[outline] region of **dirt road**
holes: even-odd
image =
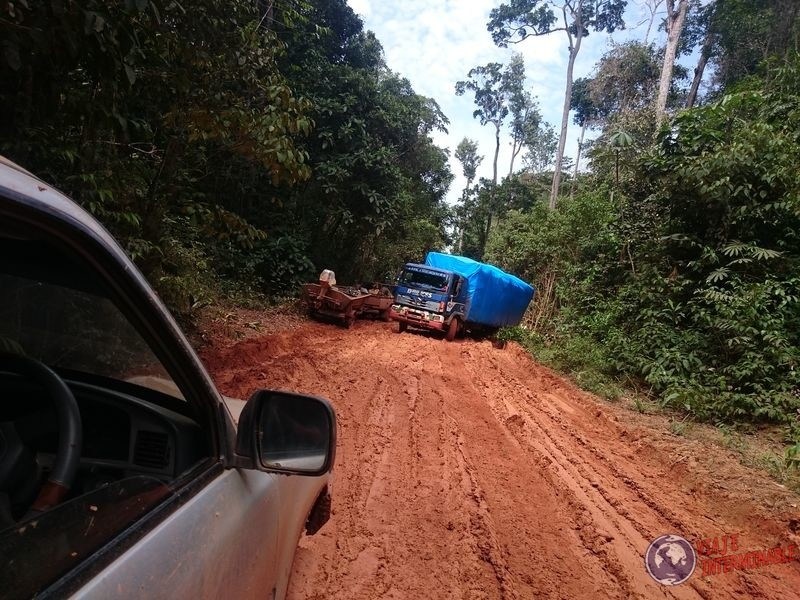
[[[800,598],[800,561],[703,577],[700,566],[686,584],[669,588],[652,581],[642,558],[651,540],[665,533],[679,534],[691,541],[738,533],[738,553],[800,543],[797,498],[759,473],[743,468],[726,449],[673,436],[642,421],[639,415],[596,399],[534,362],[516,345],[497,351],[490,343],[467,340],[450,343],[415,333],[396,334],[391,324],[358,322],[351,331],[313,322],[291,330],[206,350],[205,357],[224,393],[245,397],[256,387],[288,388],[329,397],[337,410],[340,433],[335,475],[333,517],[319,534],[301,540],[289,594],[292,599],[443,598]]]

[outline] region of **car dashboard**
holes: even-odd
[[[83,437],[80,463],[71,495],[79,495],[132,475],[146,475],[170,482],[207,454],[201,430],[197,423],[189,414],[189,404],[151,390],[114,380],[88,381],[66,375],[63,379],[74,395],[80,411]],[[58,429],[54,405],[38,385],[14,375],[2,375],[0,379],[0,421],[12,421],[22,442],[35,454],[38,467],[46,474],[54,461],[58,440]]]

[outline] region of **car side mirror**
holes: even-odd
[[[237,465],[269,472],[315,476],[329,472],[333,465],[336,442],[336,426],[335,413],[328,401],[316,397],[280,391],[260,390],[251,396],[240,415],[237,437]]]

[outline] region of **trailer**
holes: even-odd
[[[357,317],[369,315],[388,322],[391,305],[393,301],[393,291],[386,286],[371,291],[352,286],[342,286],[332,285],[325,280],[318,283],[311,283],[303,284],[301,290],[301,300],[305,304],[310,315],[326,317],[339,321],[347,328],[351,327]]]

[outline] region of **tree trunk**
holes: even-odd
[[[643,43],[646,45],[648,44],[649,37],[655,17],[657,13],[659,7],[664,0],[651,0],[650,2],[646,2],[647,7],[650,13],[650,17],[648,21],[648,25],[644,39]]]
[[[464,232],[466,224],[467,213],[466,212],[466,202],[469,196],[469,191],[472,183],[472,179],[467,179],[466,185],[462,193],[462,200],[461,213],[459,217],[459,237],[458,241],[457,252],[459,255],[462,253]]]
[[[497,182],[498,180],[498,160],[500,145],[500,124],[495,122],[496,132],[496,145],[493,163],[493,184],[490,194],[489,205],[487,208],[487,217],[484,235],[481,246],[481,257],[483,256],[490,232],[493,219],[493,211],[495,204]]]
[[[700,84],[702,80],[705,68],[710,57],[712,42],[712,34],[709,32],[705,37],[697,65],[694,71],[694,76],[686,102],[686,108],[692,108],[695,104]]]
[[[581,128],[580,138],[579,138],[575,165],[573,179],[571,183],[570,192],[570,197],[574,197],[574,191],[577,178],[579,170],[579,166],[585,132],[586,127],[585,122]]]
[[[582,38],[582,28],[579,24],[574,44],[570,43],[566,83],[562,117],[561,129],[555,164],[553,179],[549,200],[549,207],[551,210],[555,209],[557,199],[560,185],[561,174],[569,120],[569,114],[571,106],[571,99],[573,80],[573,71],[576,58],[580,49]]]
[[[496,145],[493,163],[493,185],[496,187],[498,179],[498,160],[500,145],[500,125],[496,123],[495,125],[496,129]]]
[[[509,173],[509,178],[513,173],[513,169],[516,157],[518,156],[522,149],[524,144],[524,137],[520,134],[519,140],[515,135],[512,139],[512,148],[510,164]]]
[[[656,104],[656,118],[659,124],[663,121],[665,115],[667,98],[669,93],[679,39],[683,28],[688,7],[688,0],[678,0],[678,7],[676,12],[675,5],[675,0],[667,0],[667,9],[668,15],[666,20],[667,36],[667,42],[660,80],[658,97]]]
[[[513,174],[513,168],[516,157],[521,147],[521,142],[518,147],[517,140],[513,140],[512,147],[512,151],[511,155],[510,166],[508,175],[510,178]]]

